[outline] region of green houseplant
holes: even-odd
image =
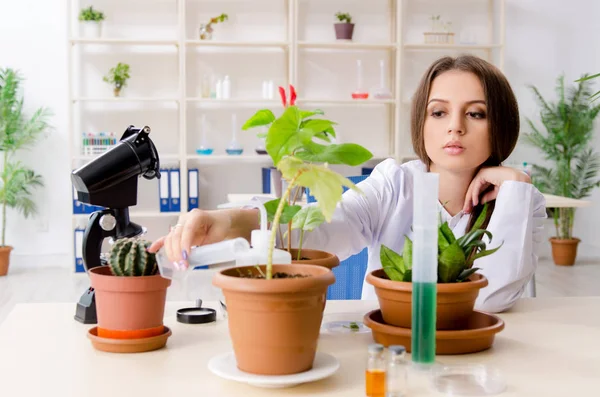
[[[89,6],[81,9],[78,18],[80,22],[80,32],[81,36],[88,38],[98,38],[102,36],[102,25],[105,18],[104,13],[93,8],[93,6]]]
[[[473,311],[475,301],[480,289],[487,285],[487,278],[475,272],[479,269],[473,266],[475,260],[492,254],[501,248],[502,244],[493,249],[487,249],[487,243],[482,239],[485,235],[491,243],[493,235],[482,227],[489,209],[486,203],[470,231],[457,239],[447,222],[440,222],[438,229],[438,271],[436,325],[439,330],[460,329],[464,327]],[[366,281],[375,287],[383,318],[387,324],[410,329],[412,318],[412,241],[406,235],[402,255],[384,245],[380,246],[380,257],[382,268],[368,274]]]
[[[354,29],[354,24],[352,21],[352,16],[348,13],[336,12],[335,17],[337,18],[338,22],[334,24],[334,27],[337,40],[347,40],[351,41],[353,37]]]
[[[593,150],[592,143],[595,120],[600,110],[600,104],[594,105],[590,99],[592,96],[590,79],[585,76],[573,87],[565,87],[564,76],[559,76],[556,85],[557,100],[552,102],[545,99],[536,87],[530,86],[540,107],[539,118],[545,130],[544,134],[531,119],[527,120],[530,131],[522,137],[526,143],[537,148],[542,152],[549,166],[534,164],[532,168],[532,182],[540,191],[550,194],[577,199],[587,198],[600,183],[598,176],[600,168],[600,158],[598,153]],[[560,208],[549,211],[554,220],[556,235],[550,239],[554,262],[558,265],[574,265],[580,239],[573,236],[575,208]]]
[[[229,16],[223,13],[215,17],[210,18],[209,22],[201,24],[199,30],[199,38],[202,40],[212,40],[212,35],[214,31],[213,26],[215,24],[222,23],[228,20]]]
[[[37,207],[32,198],[35,188],[43,186],[42,177],[20,162],[12,158],[17,151],[30,148],[44,132],[49,130],[48,118],[50,114],[49,109],[39,108],[29,115],[25,112],[21,85],[23,77],[15,70],[10,68],[0,69],[0,150],[3,154],[2,159],[3,168],[0,177],[0,202],[2,206],[2,239],[0,247],[0,277],[7,274],[10,262],[10,254],[13,247],[6,244],[6,230],[7,208],[15,209],[26,218],[37,213]]]
[[[264,146],[277,168],[289,184],[276,207],[267,246],[267,264],[226,269],[215,274],[213,283],[223,290],[227,306],[230,334],[237,363],[241,370],[252,373],[274,375],[292,374],[309,370],[312,366],[315,356],[327,289],[336,280],[330,268],[309,264],[273,264],[273,251],[278,230],[282,220],[290,220],[296,215],[284,214],[290,193],[294,188],[301,187],[310,189],[325,220],[330,222],[336,206],[342,197],[343,186],[359,190],[351,181],[331,170],[329,164],[359,165],[371,158],[372,154],[363,147],[353,144],[329,144],[331,134],[335,135],[334,122],[319,118],[324,113],[316,110],[302,110],[295,105],[296,91],[290,86],[291,96],[288,104],[284,89],[279,89],[285,109],[278,118],[268,109],[259,110],[242,126],[244,130],[256,127],[269,126]]]
[[[147,252],[147,248],[151,245],[150,241],[134,238],[124,238],[116,241],[110,249],[108,266],[99,266],[89,270],[91,285],[95,291],[98,325],[93,336],[100,338],[117,340],[162,338],[159,344],[149,345],[140,344],[138,352],[163,347],[170,332],[163,325],[163,320],[167,289],[172,282],[159,275],[155,254]],[[102,349],[103,344],[95,344],[97,348]]]
[[[130,77],[130,66],[127,64],[119,62],[117,65],[109,70],[108,74],[103,77],[103,81],[113,85],[113,92],[115,97],[119,97],[123,87],[127,86],[127,81]]]

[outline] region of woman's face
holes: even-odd
[[[432,163],[431,170],[437,172],[442,169],[453,172],[460,172],[473,171],[488,159],[491,154],[486,102],[483,88],[478,77],[471,73],[452,69],[437,76],[432,83],[427,105],[424,132],[425,149]]]

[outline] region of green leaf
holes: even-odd
[[[298,134],[300,119],[298,108],[294,106],[286,107],[283,115],[272,123],[267,134],[265,145],[267,151],[273,160],[275,166],[277,166],[280,160],[286,156],[292,155],[296,149],[302,146],[301,135]]]
[[[265,126],[270,124],[274,122],[276,118],[272,111],[268,109],[263,109],[258,111],[250,118],[246,121],[242,127],[242,130],[246,130],[252,128],[260,126]]]
[[[292,229],[300,229],[306,231],[312,231],[318,226],[325,222],[325,218],[319,207],[312,205],[303,208],[296,213],[292,220]]]
[[[406,271],[406,269],[403,258],[397,253],[391,249],[386,246],[382,244],[380,248],[380,260],[383,267],[394,267],[402,276]]]
[[[391,266],[386,266],[388,267],[383,267],[383,269],[389,279],[393,281],[403,281],[403,274],[400,273],[395,267]]]
[[[445,236],[440,227],[439,229],[438,227],[438,249],[439,253],[440,253],[448,247],[450,243],[447,241]]]
[[[474,242],[474,241],[479,240],[485,235],[489,237],[490,243],[492,239],[492,233],[486,230],[480,229],[475,229],[477,230],[472,230],[457,240],[459,246],[464,250]]]
[[[325,146],[319,145],[322,146],[322,151],[315,153],[314,151],[311,153],[304,151],[300,151],[296,153],[296,156],[301,159],[306,161],[327,163],[330,164],[343,164],[351,166],[358,166],[371,159],[374,155],[368,150],[360,145],[349,143],[344,144],[333,144]],[[310,148],[313,149],[317,146],[311,145]]]
[[[324,115],[324,113],[322,110],[318,109],[312,111],[300,110],[300,118],[303,119],[314,116],[315,115]]]
[[[450,245],[456,241],[454,234],[446,221],[441,225],[440,229],[446,240]]]
[[[441,283],[450,283],[455,281],[456,279],[464,269],[466,264],[466,259],[465,254],[459,245],[457,240],[439,255],[438,262],[438,277]]]
[[[477,259],[487,256],[488,256],[494,253],[500,249],[502,247],[503,243],[503,241],[498,247],[490,250],[487,250],[480,252],[473,256],[473,262]]]
[[[457,281],[464,281],[466,280],[480,268],[469,268],[471,269],[466,269],[461,272],[457,279]]]
[[[411,240],[406,235],[405,237],[405,242],[403,248],[403,257],[406,267],[406,268],[411,269],[412,267],[412,254],[413,244]]]
[[[472,230],[479,229],[480,229],[484,222],[487,214],[488,207],[488,203],[485,203],[482,210],[474,224]]]
[[[412,269],[407,269],[407,270],[404,274],[402,281],[407,282],[412,282]]]
[[[281,225],[282,224],[286,224],[292,221],[293,217],[303,208],[298,205],[290,205],[286,202],[284,202],[284,207],[279,221]],[[268,222],[273,222],[276,211],[281,199],[277,198],[269,201],[264,204],[267,214],[267,218]]]

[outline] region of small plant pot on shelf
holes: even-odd
[[[335,23],[334,25],[336,37],[337,40],[342,40],[351,41],[353,38],[354,27],[354,23]]]
[[[564,239],[550,238],[549,240],[551,243],[553,260],[556,265],[563,266],[573,266],[575,262],[577,255],[578,244],[580,243],[580,239],[576,238],[568,239]]]
[[[88,39],[96,39],[102,37],[103,26],[102,22],[90,21],[79,21],[80,31],[80,37]]]
[[[469,277],[468,281],[457,283],[440,283],[436,284],[437,290],[436,330],[459,330],[465,328],[474,309],[474,305],[480,289],[488,285],[488,280],[482,275],[475,273]],[[411,328],[412,318],[412,295],[413,283],[393,281],[388,278],[383,269],[379,269],[367,274],[366,282],[374,286],[385,323],[396,327]]]
[[[120,97],[121,92],[121,88],[114,88],[113,91],[114,96],[116,97]]]
[[[298,249],[289,249],[292,256],[292,263],[297,264],[304,264],[322,266],[327,268],[332,269],[336,267],[340,264],[339,258],[335,255],[328,252],[318,250],[308,249],[303,248],[301,252],[301,259],[299,260],[297,259],[298,255]]]
[[[273,275],[284,273],[291,275],[303,275],[299,277],[275,278],[269,280],[247,277],[248,273],[257,278],[260,274],[256,266],[239,267],[222,270],[214,275],[213,284],[222,289],[227,307],[229,331],[238,368],[244,372],[263,375],[286,375],[304,372],[312,368],[316,353],[326,296],[327,287],[335,282],[335,278],[330,269],[322,266],[290,264],[292,265],[273,265]],[[262,272],[266,272],[266,266],[259,266]]]
[[[8,273],[10,262],[10,255],[13,248],[12,246],[3,246],[1,247],[0,248],[0,276],[6,276]]]

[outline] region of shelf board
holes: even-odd
[[[316,48],[329,49],[337,49],[376,50],[395,49],[397,44],[393,43],[371,43],[349,42],[342,41],[338,42],[318,42],[298,41],[298,47],[303,48],[311,48],[318,49]]]
[[[481,50],[486,50],[495,48],[499,48],[503,45],[498,44],[482,45],[475,44],[471,45],[467,44],[418,44],[404,44],[404,48],[408,50],[429,49],[436,49],[434,50],[443,49],[453,49],[462,50],[466,49]]]
[[[220,99],[207,98],[195,97],[186,98],[186,101],[191,102],[206,103],[223,105],[240,104],[271,104],[276,105],[281,104],[281,101],[276,99],[258,99],[242,98]]]
[[[179,44],[178,40],[158,39],[140,39],[118,38],[73,38],[69,41],[73,44],[103,44],[126,45],[173,45],[177,46]]]
[[[102,154],[97,154],[99,155],[75,155],[71,158],[74,160],[87,161],[89,161],[93,160]],[[159,159],[162,160],[177,160],[179,159],[179,155],[175,154],[167,154],[163,155],[159,154]]]
[[[144,218],[155,218],[170,217],[179,216],[182,212],[170,212],[148,211],[130,211],[129,215],[133,218],[133,217]],[[87,218],[92,214],[72,214],[74,218]]]
[[[289,42],[267,41],[226,41],[204,40],[186,40],[185,44],[189,46],[208,47],[250,47],[273,48],[285,48],[289,47],[290,43]]]
[[[394,104],[396,101],[393,99],[386,99],[382,100],[376,99],[331,99],[325,98],[321,99],[313,98],[299,98],[296,102],[305,103],[316,103],[337,105],[348,106],[374,105],[389,104]]]
[[[174,97],[82,97],[80,98],[74,98],[72,102],[167,102],[171,101],[175,102],[179,102],[179,99]]]
[[[188,155],[187,158],[189,160],[196,160],[202,163],[209,164],[235,164],[254,163],[259,164],[266,163],[264,164],[272,163],[271,157],[267,155],[248,154],[242,155],[226,155],[228,154],[218,155],[213,154],[211,155]]]

